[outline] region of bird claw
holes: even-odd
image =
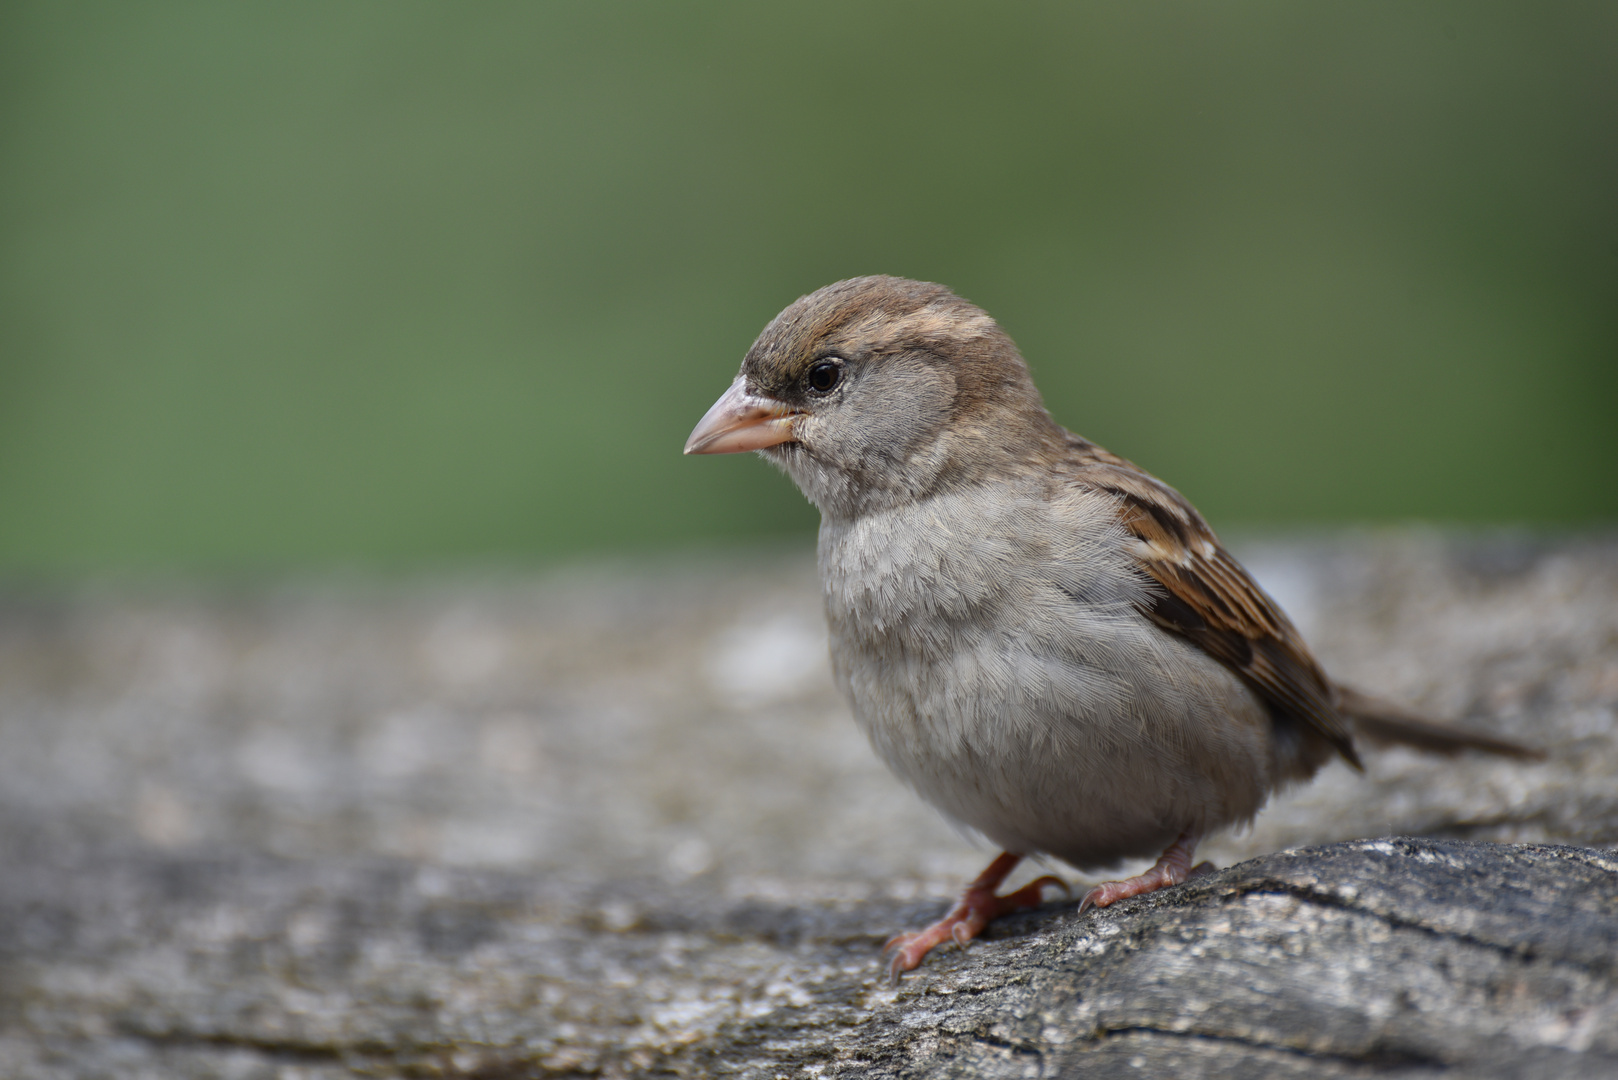
[[[1077,912],[1081,914],[1091,907],[1104,908],[1120,900],[1182,883],[1190,877],[1213,871],[1212,864],[1205,862],[1193,870],[1189,865],[1198,838],[1186,833],[1169,846],[1150,869],[1139,875],[1115,881],[1102,882],[1087,892],[1081,901]]]
[[[886,981],[890,988],[896,988],[899,984],[900,978],[903,972],[910,969],[903,965],[901,955],[896,954],[889,963],[887,969]]]
[[[921,931],[897,934],[883,946],[882,955],[893,954],[888,966],[889,985],[896,985],[902,972],[916,968],[932,949],[949,941],[964,949],[979,935],[990,921],[1005,914],[1038,907],[1043,904],[1043,888],[1053,885],[1068,893],[1068,886],[1061,879],[1051,875],[1044,876],[1004,896],[995,896],[994,890],[1016,865],[1017,858],[1004,854],[965,891],[960,901],[941,919]]]
[[[917,943],[934,934],[947,920],[947,918],[920,932],[905,932],[894,936],[883,946],[882,955],[893,954],[887,966],[887,981],[890,986],[896,987],[903,972],[916,968],[925,956],[938,942],[929,941],[917,948]],[[950,927],[952,932],[959,924]]]

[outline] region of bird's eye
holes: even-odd
[[[807,377],[807,384],[812,391],[823,394],[831,391],[840,383],[842,375],[842,366],[838,363],[830,361],[822,361],[812,366],[809,370]]]

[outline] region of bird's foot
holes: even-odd
[[[1022,856],[1004,852],[964,892],[957,904],[941,919],[921,931],[901,933],[890,939],[883,947],[883,954],[893,953],[888,968],[889,983],[895,986],[902,972],[916,968],[933,948],[949,940],[963,948],[984,929],[989,922],[1003,915],[1040,906],[1045,886],[1056,886],[1066,891],[1067,885],[1056,876],[1044,876],[1004,896],[995,895],[995,891],[1021,860]]]
[[[1142,874],[1117,881],[1102,882],[1086,893],[1079,906],[1079,913],[1092,906],[1099,908],[1106,907],[1120,900],[1182,883],[1192,877],[1211,872],[1214,868],[1211,863],[1204,862],[1193,869],[1190,863],[1199,837],[1183,833],[1162,855],[1151,868]]]

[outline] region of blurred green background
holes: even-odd
[[[841,277],[881,271],[941,281],[989,309],[1023,346],[1057,419],[1170,479],[1220,526],[1394,520],[1589,525],[1618,515],[1618,4],[931,3],[263,4],[6,3],[0,7],[0,573],[12,578],[110,572],[509,563],[588,552],[813,533],[814,514],[785,480],[754,459],[682,459],[680,444],[769,317],[798,295]]]

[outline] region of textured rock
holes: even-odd
[[[1147,1076],[1359,1075],[1367,1069],[1420,1077],[1461,1065],[1468,1075],[1611,1075],[1618,1070],[1618,859],[1580,848],[1403,839],[1353,842],[1263,856],[1170,892],[1079,916],[1071,903],[1006,923],[965,953],[944,953],[893,990],[872,961],[886,927],[929,914],[925,906],[620,883],[612,891],[511,873],[249,860],[131,859],[9,873],[0,891],[7,1028],[0,1065],[6,1075],[270,1075],[287,1064],[310,1076],[360,1073],[497,1076],[581,1072],[761,1076],[810,1071],[861,1076],[1051,1076],[1147,1067]]]
[[[783,1075],[1361,1075],[1603,1076],[1618,1072],[1618,902],[1618,833],[1618,542],[1400,535],[1247,545],[1243,554],[1345,681],[1548,748],[1542,765],[1373,751],[1364,777],[1338,767],[1275,802],[1250,832],[1209,845],[1227,869],[1178,889],[1080,916],[1066,903],[1001,923],[969,950],[939,952],[894,990],[881,981],[876,950],[891,932],[934,916],[986,857],[886,777],[828,688],[811,568],[800,555],[578,570],[537,580],[421,584],[329,583],[235,591],[11,593],[0,616],[0,1076]],[[1280,850],[1402,833],[1428,837]]]

